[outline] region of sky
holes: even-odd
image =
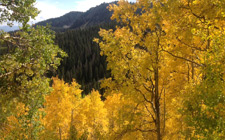
[[[39,15],[35,18],[35,20],[32,19],[29,23],[30,24],[34,24],[41,21],[51,18],[59,17],[71,11],[79,11],[84,12],[91,8],[101,4],[102,3],[107,3],[117,1],[119,0],[36,0],[35,7],[39,9],[41,11]],[[0,26],[0,31],[2,26],[3,27],[7,26],[7,24],[5,23],[1,23]],[[127,0],[130,2],[136,2],[136,0]],[[17,24],[15,21],[14,26],[18,26],[18,22]]]
[[[53,18],[61,16],[71,11],[80,11],[84,12],[91,8],[101,4],[101,3],[105,2],[107,3],[115,1],[116,0],[36,0],[35,7],[37,7],[40,11],[41,9],[41,13],[37,16],[35,21],[31,21],[31,23],[34,23],[51,18]],[[135,0],[129,0],[127,1],[133,2],[137,1]]]

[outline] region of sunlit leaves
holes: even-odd
[[[50,93],[51,89],[49,85],[49,80],[45,75],[51,70],[55,70],[60,63],[61,57],[65,56],[64,52],[60,50],[58,46],[54,44],[54,33],[47,27],[37,27],[36,29],[27,24],[30,19],[38,15],[38,10],[34,6],[35,0],[22,0],[16,1],[0,0],[1,10],[0,23],[6,22],[11,25],[14,22],[18,22],[22,24],[21,30],[11,34],[2,32],[0,34],[1,47],[7,48],[7,52],[0,55],[0,105],[1,103],[0,112],[0,131],[0,135],[4,134],[4,126],[10,124],[8,117],[14,117],[20,122],[16,129],[13,129],[8,136],[12,139],[21,139],[12,133],[17,133],[25,139],[38,139],[39,135],[43,128],[39,120],[43,115],[41,108],[43,108],[44,97],[43,96]],[[18,117],[15,113],[17,108],[16,107],[22,104],[29,110],[23,115]]]
[[[7,22],[7,24],[11,26],[15,23],[12,22],[15,22],[22,23],[24,28],[29,26],[27,24],[30,19],[34,19],[39,13],[38,9],[34,7],[36,0],[2,0],[0,1],[0,6],[2,7],[0,10],[0,23]]]
[[[56,79],[58,78],[53,78],[53,90],[50,95],[45,96],[46,101],[44,110],[46,114],[43,121],[44,121],[44,125],[46,130],[46,133],[50,133],[50,132],[56,135],[55,137],[61,138],[64,139],[68,137],[68,132],[70,127],[71,117],[72,110],[74,109],[77,103],[80,99],[81,90],[79,89],[79,85],[75,82],[72,83],[71,86],[67,84],[62,80]],[[45,138],[48,135],[44,135]],[[54,137],[54,135],[53,135],[49,137]]]
[[[79,138],[86,137],[89,139],[103,139],[107,137],[108,131],[108,126],[107,109],[106,109],[98,91],[93,91],[88,95],[83,98],[81,96],[81,92],[80,87],[74,80],[70,85],[61,80],[57,78],[53,78],[53,90],[50,95],[45,96],[46,101],[44,110],[46,114],[43,120],[44,125],[45,129],[41,137],[44,139],[48,138],[51,139],[67,139],[71,137]]]

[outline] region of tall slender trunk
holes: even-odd
[[[156,122],[157,136],[157,140],[161,140],[161,136],[160,125],[160,110],[159,95],[159,75],[158,68],[157,66],[155,73],[155,101],[156,115]]]
[[[190,81],[190,70],[189,63],[187,63],[188,69],[188,74],[187,79],[188,77],[188,84]]]
[[[160,104],[159,99],[160,101],[159,90],[159,51],[160,41],[159,36],[161,35],[157,35],[158,37],[157,46],[155,47],[157,47],[155,51],[156,51],[156,59],[155,57],[156,64],[154,76],[155,84],[155,101],[156,117],[156,126],[157,136],[157,140],[161,140],[161,129],[160,122],[161,124],[160,119]]]
[[[194,80],[194,78],[195,68],[193,67],[195,67],[193,62],[191,63],[192,71],[192,80]],[[194,61],[194,57],[193,59],[194,55],[194,49],[192,49],[192,61]]]
[[[206,49],[208,50],[210,48],[210,44],[211,40],[209,39],[208,38],[207,43]],[[208,24],[207,33],[207,37],[211,36],[210,35],[209,25]]]
[[[163,128],[163,134],[165,134],[165,130],[166,124],[165,125],[166,119],[166,103],[165,92],[165,88],[164,90],[164,111],[163,122],[164,120],[163,125],[164,125]]]
[[[59,126],[59,132],[60,140],[62,140],[62,133],[61,135],[62,131],[61,133],[61,128]]]
[[[60,125],[59,128],[59,132],[60,140],[62,140],[62,134],[60,133],[62,133],[61,130]],[[60,97],[58,97],[58,103],[60,103]]]
[[[73,118],[73,114],[74,110],[72,108],[71,115],[71,127],[72,127],[74,122]]]

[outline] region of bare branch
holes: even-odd
[[[149,101],[146,97],[142,92],[143,91],[138,90],[140,89],[135,88],[135,90],[139,92],[139,94],[140,92],[143,97],[144,97],[145,101],[151,104],[152,108],[154,111],[155,114],[156,112],[156,110],[152,101]]]
[[[192,46],[184,42],[177,37],[176,38],[180,43],[184,44],[184,45],[197,50],[202,51],[206,51],[206,49],[202,49],[194,46]]]
[[[147,87],[145,86],[147,85],[143,84],[144,88],[149,92],[151,93],[154,92]]]
[[[146,102],[150,103],[152,102],[148,100],[146,96],[142,93],[142,91],[137,88],[134,89],[139,92],[140,94],[141,92],[141,94],[144,98]]]
[[[203,66],[202,67],[205,65],[201,64],[200,64],[196,62],[186,58],[175,55],[168,51],[164,50],[161,50],[165,52],[166,52],[172,56],[177,58],[182,59],[195,64],[199,66]]]
[[[155,124],[156,122],[156,120],[151,112],[148,108],[146,104],[144,104],[145,107],[147,111],[148,111],[154,122]]]
[[[145,130],[137,128],[134,130],[144,132],[156,132],[156,130],[154,129],[149,129]]]

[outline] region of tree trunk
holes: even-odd
[[[194,67],[194,63],[193,62],[191,63],[192,71],[192,80],[194,80],[194,74],[195,72]],[[194,55],[194,50],[192,48],[192,62],[193,60],[194,62],[194,57],[193,59]]]
[[[156,51],[156,59],[155,57],[156,64],[154,76],[156,77],[154,77],[155,83],[155,107],[156,111],[155,109],[156,115],[156,126],[157,136],[157,140],[161,140],[161,133],[160,118],[160,104],[159,99],[160,101],[159,90],[159,49],[160,43],[159,34],[158,36],[157,47],[155,51]]]
[[[155,102],[156,116],[156,122],[157,136],[157,140],[161,140],[161,136],[160,125],[160,110],[159,95],[159,79],[158,74],[159,76],[158,72],[158,68],[156,68],[155,75]]]
[[[164,120],[163,125],[164,125],[163,128],[163,134],[165,134],[165,130],[166,124],[165,125],[166,119],[166,103],[165,92],[165,88],[164,90],[164,111],[163,122]]]
[[[59,126],[59,132],[60,140],[62,140],[61,129]]]

